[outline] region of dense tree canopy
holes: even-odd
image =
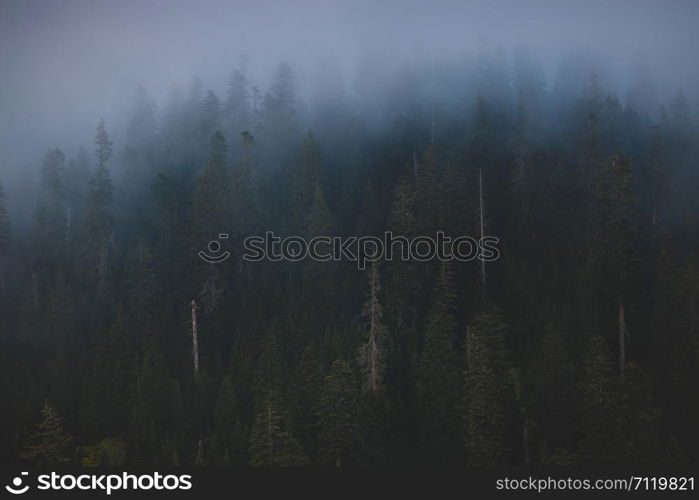
[[[100,121],[94,139],[94,156],[39,145],[32,205],[31,223],[13,220],[0,183],[0,455],[2,463],[117,465],[248,464],[260,466],[390,464],[654,463],[699,460],[699,200],[698,196],[699,121],[685,93],[652,112],[602,84],[590,69],[569,61],[550,85],[531,54],[517,53],[511,69],[501,51],[486,49],[471,63],[418,66],[385,77],[384,87],[361,64],[353,86],[328,73],[323,89],[304,103],[291,65],[280,64],[268,89],[260,91],[241,68],[232,72],[221,100],[198,79],[159,106],[144,88],[138,90],[123,133]],[[243,238],[269,231],[285,236],[434,236],[498,236],[499,259],[482,266],[481,262],[402,260],[398,245],[391,260],[373,262],[361,271],[352,261],[252,262],[242,259]],[[198,258],[214,239],[231,257],[215,265]]]

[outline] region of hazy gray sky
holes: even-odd
[[[699,87],[699,1],[689,0],[594,0],[578,1],[548,0],[458,1],[444,0],[358,1],[342,0],[229,1],[215,0],[0,0],[0,179],[42,154],[47,147],[63,147],[70,153],[79,142],[90,146],[96,120],[101,116],[117,119],[126,113],[125,104],[138,85],[145,85],[155,96],[162,96],[171,81],[185,85],[194,74],[202,76],[207,87],[222,93],[226,77],[246,54],[251,78],[261,84],[279,60],[287,60],[297,67],[302,84],[304,67],[318,58],[335,58],[343,68],[350,69],[356,56],[369,51],[394,59],[409,59],[432,55],[456,56],[473,48],[481,37],[510,49],[524,43],[550,70],[560,55],[576,47],[603,54],[621,74],[637,61],[644,61],[662,86],[668,89],[681,86],[694,98]]]

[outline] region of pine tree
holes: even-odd
[[[104,167],[106,163],[113,155],[113,144],[110,140],[106,131],[106,128],[104,120],[99,121],[95,138],[95,152],[99,167]]]
[[[233,137],[237,136],[251,127],[251,110],[248,89],[249,83],[243,72],[239,70],[235,70],[231,75],[228,82],[227,95],[223,108],[223,114]]]
[[[228,232],[229,228],[230,196],[229,192],[230,180],[230,173],[226,163],[226,158],[228,150],[228,145],[220,131],[216,131],[211,137],[209,159],[208,163],[197,180],[193,203],[195,230],[195,247],[199,248],[210,241],[218,238],[218,234]]]
[[[386,313],[386,324],[394,339],[394,358],[390,371],[396,370],[396,374],[413,373],[418,355],[419,341],[418,324],[423,313],[422,301],[419,296],[420,287],[420,268],[413,262],[403,260],[403,250],[398,244],[389,250],[392,254],[386,265],[385,297]],[[404,243],[407,253],[407,238],[416,233],[417,207],[417,195],[415,183],[415,175],[405,170],[399,177],[393,191],[393,198],[389,223],[389,230],[397,237],[405,237]],[[407,382],[406,378],[399,375],[398,381]],[[401,390],[409,390],[406,382]]]
[[[67,243],[68,226],[65,184],[65,157],[62,151],[57,148],[48,151],[44,157],[41,173],[41,184],[42,188],[40,204],[36,216],[37,223],[36,236],[38,240],[36,244],[43,262],[54,264],[63,257],[63,252]]]
[[[328,207],[323,189],[319,183],[315,184],[313,201],[307,216],[305,225],[306,229],[306,233],[309,239],[316,236],[327,236],[332,234],[334,226],[330,212]]]
[[[456,454],[455,438],[458,434],[458,416],[459,389],[461,379],[459,365],[454,346],[456,325],[454,315],[456,296],[451,268],[445,261],[441,267],[434,293],[434,299],[425,331],[424,343],[416,374],[416,403],[421,426],[420,441],[427,459],[438,461],[450,461]]]
[[[211,455],[215,462],[221,464],[241,464],[246,463],[246,457],[245,438],[242,426],[240,422],[238,405],[234,387],[230,377],[225,377],[220,387],[214,410],[213,420],[214,424],[213,430],[214,438]]]
[[[391,209],[390,224],[392,231],[397,234],[406,235],[412,234],[415,229],[416,207],[416,195],[414,181],[406,172],[399,176],[399,177],[393,192],[393,201]]]
[[[128,259],[126,265],[126,280],[124,284],[128,310],[131,316],[139,327],[148,328],[156,314],[158,286],[154,262],[148,243],[140,238]]]
[[[248,131],[243,131],[240,135],[244,152],[242,160],[237,164],[232,173],[232,195],[234,224],[236,232],[243,237],[254,233],[260,223],[261,210],[255,177],[255,168],[253,162],[253,149],[255,145],[254,137]]]
[[[319,399],[322,380],[322,367],[313,347],[309,345],[304,350],[296,368],[290,399],[293,418],[292,423],[294,435],[298,438],[300,443],[308,455],[312,463],[316,462],[315,454],[318,423],[318,418],[316,407]]]
[[[590,293],[593,306],[590,312],[592,326],[608,331],[611,318],[615,319],[617,334],[619,374],[623,377],[626,360],[627,329],[629,304],[633,299],[638,283],[637,229],[635,223],[635,205],[633,193],[633,179],[629,160],[616,154],[599,175],[593,207],[593,218],[594,224],[591,244],[587,255],[586,274],[591,286]]]
[[[202,104],[202,122],[201,127],[202,133],[202,137],[210,137],[212,133],[214,133],[220,125],[221,105],[217,96],[213,91],[208,90]]]
[[[481,308],[473,319],[473,324],[471,328],[474,334],[479,336],[481,341],[485,344],[490,366],[496,373],[498,377],[504,378],[512,365],[509,359],[506,337],[508,326],[504,321],[502,313],[499,309],[490,299],[486,298]]]
[[[373,261],[369,273],[369,285],[370,289],[369,296],[364,306],[363,314],[367,322],[364,340],[360,348],[360,365],[363,371],[364,387],[372,393],[377,393],[382,390],[385,366],[385,355],[386,331],[383,322],[383,311],[379,296],[381,289],[378,265]]]
[[[356,418],[358,411],[358,393],[352,370],[347,362],[343,360],[336,360],[333,364],[329,373],[326,377],[322,388],[318,406],[319,438],[319,450],[322,461],[340,467],[347,462],[355,448],[357,437]]]
[[[0,182],[0,258],[6,255],[9,249],[10,229],[10,225],[5,202],[5,196],[2,184]]]
[[[589,339],[582,361],[582,371],[579,382],[580,454],[583,461],[593,463],[603,463],[623,460],[627,455],[627,426],[628,410],[625,393],[621,389],[618,380],[613,377],[610,355],[604,339],[598,336],[594,336]]]
[[[132,109],[131,108],[127,130],[127,136],[129,144],[137,147],[149,144],[154,138],[157,132],[158,126],[158,121],[157,110],[155,102],[149,95],[147,90],[143,87],[139,87],[136,92]]]
[[[570,363],[567,354],[560,332],[550,324],[546,328],[538,350],[538,354],[534,359],[532,389],[532,407],[530,411],[532,418],[542,424],[542,431],[550,450],[568,444],[567,437],[571,435],[573,410],[572,406],[572,396],[573,392]]]
[[[141,363],[136,357],[136,376],[131,414],[128,424],[127,449],[130,459],[134,463],[145,465],[156,461],[163,442],[171,423],[171,401],[171,385],[165,359],[155,338],[149,338],[146,343]],[[196,431],[199,427],[197,420],[201,417],[195,412],[195,421],[192,425]],[[170,457],[164,457],[169,461]]]
[[[293,174],[292,183],[291,216],[294,229],[302,233],[306,233],[308,226],[307,220],[316,199],[317,190],[321,183],[321,164],[319,147],[313,135],[310,131],[302,142],[298,162]]]
[[[648,202],[651,214],[651,226],[655,228],[658,220],[660,207],[664,197],[667,178],[667,173],[665,167],[665,155],[663,139],[660,126],[655,125],[651,130],[648,141],[648,154],[647,177],[646,181],[648,185]]]
[[[689,360],[699,361],[699,254],[692,252],[686,257],[682,271],[682,279],[680,283],[680,290],[684,302],[680,310],[679,318],[680,320],[680,342],[688,355]]]
[[[104,121],[100,121],[95,139],[97,166],[89,183],[90,187],[87,195],[84,234],[91,258],[95,261],[99,252],[109,244],[113,229],[113,216],[111,210],[111,206],[113,199],[113,190],[110,172],[105,163],[112,157],[112,144],[106,133]]]
[[[490,466],[503,463],[505,458],[507,449],[506,430],[506,415],[503,406],[501,383],[492,362],[493,356],[489,349],[480,332],[472,332],[468,338],[468,365],[465,378],[465,391],[467,402],[466,408],[464,433],[466,441],[466,454],[468,466]]]
[[[258,408],[250,434],[250,464],[254,466],[261,466],[274,467],[303,465],[307,460],[299,444],[286,428],[285,424],[286,416],[276,391],[268,392],[264,401],[258,404]]]
[[[264,96],[261,113],[260,135],[263,143],[271,145],[266,150],[266,156],[273,166],[279,164],[289,152],[297,137],[295,84],[293,71],[287,64],[281,63],[274,74],[271,88]],[[257,107],[255,103],[259,98],[253,86],[253,108]]]
[[[42,418],[35,431],[29,438],[21,453],[21,457],[37,467],[50,468],[69,465],[73,459],[72,438],[64,430],[59,415],[46,401],[41,410]]]
[[[274,393],[279,394],[282,387],[282,369],[281,358],[275,335],[271,332],[267,332],[262,338],[261,345],[260,354],[257,361],[253,389],[253,393],[256,407],[261,404],[267,401],[270,394]]]
[[[84,420],[83,427],[91,437],[97,437],[114,434],[122,431],[128,418],[130,394],[130,390],[133,378],[131,359],[133,348],[133,339],[129,334],[123,315],[118,314],[113,324],[95,336],[90,375],[85,381],[84,398]]]

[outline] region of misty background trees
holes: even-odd
[[[642,99],[643,80],[623,98],[622,89],[603,86],[594,67],[576,59],[562,61],[556,78],[547,84],[534,56],[519,50],[510,61],[501,50],[484,47],[472,63],[421,63],[378,77],[369,64],[358,66],[355,82],[346,82],[329,68],[310,102],[301,101],[293,67],[280,63],[268,88],[257,88],[241,66],[233,71],[221,97],[196,77],[161,104],[137,88],[124,130],[117,134],[102,120],[78,152],[38,143],[37,152],[48,147],[24,202],[35,207],[31,223],[11,221],[0,189],[0,451],[3,463],[112,465],[247,464],[260,466],[460,463],[476,466],[500,464],[667,463],[697,460],[699,445],[699,277],[698,118],[685,93],[655,107]],[[248,262],[242,259],[242,238],[270,230],[282,235],[435,235],[492,235],[500,238],[501,259],[482,267],[480,263],[380,261],[360,272],[353,262]],[[213,266],[196,255],[223,232],[232,258]],[[192,300],[197,318],[199,375],[192,370]]]

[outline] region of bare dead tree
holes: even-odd
[[[198,343],[197,320],[197,315],[196,311],[197,307],[195,300],[191,300],[191,307],[192,329],[192,347],[193,357],[194,375],[195,381],[199,382],[199,356]]]
[[[360,360],[365,372],[365,385],[369,391],[376,393],[380,390],[382,382],[383,358],[382,347],[385,328],[382,323],[382,308],[379,300],[379,296],[381,288],[378,267],[373,261],[370,272],[370,293],[369,298],[364,308],[364,313],[368,318],[368,329],[366,337],[366,341],[362,346],[360,354]]]
[[[626,326],[624,304],[623,299],[619,301],[618,321],[619,363],[619,370],[620,378],[624,378],[626,362],[626,351],[625,347],[627,330]]]
[[[204,459],[203,442],[201,438],[198,440],[197,447],[197,451],[195,461],[195,465],[200,466],[204,465]]]
[[[413,163],[413,174],[415,179],[417,179],[418,175],[418,163],[416,151],[413,151],[412,159]]]
[[[528,417],[526,408],[522,406],[523,420],[523,436],[524,460],[524,464],[528,465],[530,461],[529,452],[529,438],[528,421]]]
[[[480,240],[482,245],[485,230],[484,227],[484,209],[483,192],[482,173],[482,169],[479,168],[479,207],[480,229]],[[481,256],[481,273],[483,292],[485,292],[486,281],[485,266],[485,261]]]

